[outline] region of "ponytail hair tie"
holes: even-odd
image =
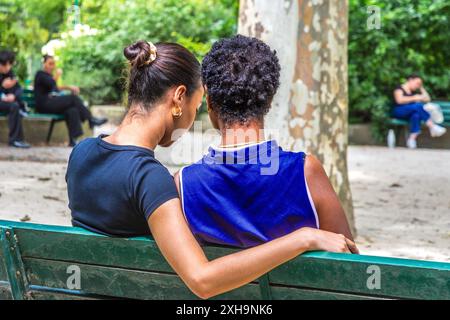
[[[124,50],[124,55],[127,59],[132,67],[139,68],[149,65],[155,61],[157,57],[157,47],[152,43],[144,40],[140,40],[128,46]]]
[[[150,49],[149,54],[150,52],[149,57],[143,64],[144,65],[148,65],[152,63],[152,62],[156,60],[157,54],[157,49],[155,45],[151,42],[149,42]]]

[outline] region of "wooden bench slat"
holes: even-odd
[[[71,292],[63,290],[51,289],[44,287],[35,286],[31,286],[29,293],[30,297],[34,300],[103,300],[107,299],[109,300],[113,298],[109,297],[105,297],[92,295],[88,295],[78,294]]]
[[[450,101],[437,100],[435,101],[432,102],[438,104],[442,107],[441,108],[445,109],[443,108],[450,108]]]
[[[7,282],[1,281],[0,282],[0,300],[12,300],[12,295],[9,284]]]
[[[99,235],[93,235],[66,233],[53,233],[37,230],[25,230],[16,229],[16,233],[20,240],[20,245],[23,258],[39,258],[91,264],[99,264],[103,266],[113,266],[137,270],[167,272],[172,272],[172,269],[159,251],[155,242],[144,239],[132,239],[126,240],[118,238],[110,238]]]
[[[31,113],[24,119],[35,119],[44,120],[48,119],[61,120],[65,120],[65,119],[64,115],[54,114],[35,113]]]
[[[27,226],[18,227],[12,224],[9,225],[15,229],[15,232],[20,239],[19,243],[23,257],[43,258],[56,260],[69,261],[73,261],[90,264],[100,264],[104,266],[113,266],[138,270],[168,272],[172,272],[172,269],[158,249],[157,244],[149,237],[136,238],[128,239],[107,237],[79,228],[55,226],[35,225],[31,228],[27,228]],[[205,251],[208,258],[212,259],[226,255],[237,250],[217,247],[206,247]],[[72,246],[75,241],[77,243],[77,247]]]
[[[97,294],[107,296],[120,298],[143,299],[197,299],[197,297],[188,289],[180,278],[174,274],[157,273],[116,268],[82,264],[75,264],[80,268],[81,282],[81,290],[87,294]],[[69,276],[66,269],[74,263],[40,259],[25,258],[24,261],[31,284],[45,287],[56,288],[67,288],[67,280]],[[255,284],[250,284],[217,297],[219,299],[261,299],[260,295],[259,286]]]
[[[351,255],[320,252],[311,252],[298,257],[270,272],[270,279],[271,283],[346,292],[365,294],[369,295],[413,299],[450,299],[450,264],[446,263],[360,255]],[[380,268],[381,274],[381,289],[368,289],[367,281],[370,275],[368,271],[368,266],[376,266]]]
[[[54,114],[35,113],[29,113],[27,117],[24,119],[31,119],[46,120],[50,119],[59,120],[63,120],[65,119],[64,115]],[[0,117],[7,117],[7,114],[2,112],[0,112]]]
[[[381,299],[378,297],[368,296],[352,294],[332,292],[328,291],[321,291],[312,289],[308,289],[289,287],[285,287],[271,286],[272,296],[273,300],[370,300]]]

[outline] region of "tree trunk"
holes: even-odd
[[[272,109],[266,119],[266,127],[271,135],[276,137],[284,148],[295,151],[306,150],[320,159],[345,209],[352,231],[355,235],[352,200],[347,168],[348,116],[347,59],[348,24],[348,1],[298,0],[240,0],[239,34],[256,37],[264,41],[277,51],[281,66],[281,85],[272,105]]]

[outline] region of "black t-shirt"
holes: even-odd
[[[69,161],[66,176],[70,209],[72,216],[72,224],[104,235],[128,237],[150,235],[147,219],[159,206],[171,199],[179,197],[173,178],[165,167],[155,159],[153,151],[135,146],[121,146],[108,143],[100,138],[89,138],[82,141],[73,149]]]
[[[44,71],[40,70],[36,74],[34,82],[34,86],[35,98],[37,108],[45,104],[51,92],[58,92],[58,88],[56,82],[50,74]]]

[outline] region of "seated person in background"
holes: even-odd
[[[59,69],[55,71],[56,65],[54,57],[45,54],[43,61],[43,70],[37,71],[34,82],[36,105],[36,110],[41,113],[64,114],[68,128],[70,141],[69,146],[75,146],[77,142],[76,139],[83,135],[82,122],[88,121],[91,128],[107,123],[107,119],[94,118],[79,97],[79,88],[75,86],[57,86],[57,81],[63,72]],[[68,95],[61,95],[59,90],[70,90],[72,94]]]
[[[239,35],[232,38],[218,41],[203,60],[202,75],[206,91],[209,116],[213,126],[221,131],[221,146],[210,148],[208,154],[199,162],[184,168],[175,175],[175,181],[180,192],[185,216],[191,230],[199,242],[246,248],[255,246],[283,236],[302,227],[316,228],[344,235],[348,239],[353,239],[343,208],[319,161],[311,155],[285,151],[277,145],[276,140],[264,140],[264,117],[270,109],[272,100],[279,86],[280,66],[276,53],[260,40]]]
[[[22,123],[22,116],[20,112],[21,108],[20,94],[18,94],[19,87],[12,71],[11,70],[12,64],[14,60],[14,56],[11,52],[3,51],[0,54],[0,112],[7,113],[8,115],[9,137],[9,145],[18,148],[28,148],[31,146],[24,141]]]
[[[407,147],[412,149],[417,148],[417,138],[421,131],[421,121],[425,122],[429,129],[432,137],[439,137],[446,133],[446,129],[436,124],[431,120],[430,115],[424,108],[424,104],[430,102],[431,98],[423,86],[422,79],[417,74],[413,74],[407,77],[407,81],[403,84],[398,86],[394,91],[395,108],[394,108],[392,113],[393,117],[410,121],[410,134],[407,143]]]

